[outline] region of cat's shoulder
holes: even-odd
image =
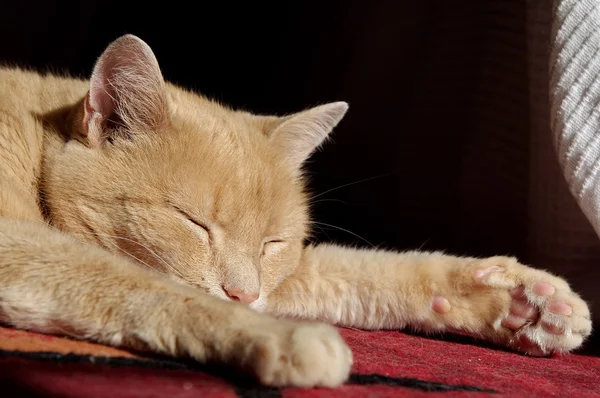
[[[38,108],[37,104],[43,108],[48,108],[42,105],[54,106],[60,106],[73,101],[84,95],[87,89],[88,84],[86,80],[72,76],[65,72],[54,71],[52,70],[40,71],[30,68],[19,66],[14,66],[0,65],[0,100],[2,100],[2,108],[5,108],[11,104],[14,106],[22,106]]]
[[[66,70],[61,70],[56,68],[48,67],[40,69],[28,66],[12,64],[0,63],[0,74],[4,77],[21,77],[30,78],[51,79],[55,79],[71,81],[86,81],[87,79],[76,76]]]
[[[87,84],[87,79],[83,79],[72,75],[65,71],[52,70],[50,69],[42,71],[31,68],[20,66],[0,65],[0,88],[8,86],[15,88],[19,88],[39,86],[56,87],[56,88],[72,86],[75,87],[80,87]]]

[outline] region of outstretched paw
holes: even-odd
[[[496,327],[508,332],[509,339],[506,343],[513,348],[531,355],[542,356],[557,352],[567,352],[580,346],[585,338],[591,334],[590,312],[587,305],[577,294],[573,292],[565,281],[546,272],[523,266],[512,259],[504,258],[508,261],[475,270],[475,276],[477,280],[503,294],[508,290],[510,303],[508,313],[504,313],[496,322]]]
[[[347,379],[352,365],[352,353],[335,328],[326,324],[316,323],[298,323],[281,320],[276,320],[260,327],[252,342],[250,355],[253,371],[263,384],[272,386],[321,387],[337,387]]]

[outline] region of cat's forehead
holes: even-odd
[[[168,93],[170,109],[172,116],[176,119],[187,122],[192,125],[210,127],[226,126],[233,127],[243,127],[247,124],[249,113],[238,111],[217,102],[201,95],[173,85],[168,85]]]
[[[213,207],[214,213],[240,220],[260,213],[283,214],[293,208],[304,206],[304,183],[297,168],[290,164],[288,157],[265,131],[263,122],[257,122],[257,117],[249,112],[233,110],[196,94],[178,89],[171,94],[172,108],[172,125],[175,130],[171,144],[175,146],[171,156],[177,169],[177,176],[173,180],[189,199],[197,202],[198,206],[207,209]]]
[[[302,191],[302,184],[297,175],[277,153],[277,149],[257,126],[252,123],[252,119],[246,114],[225,109],[203,108],[201,104],[193,111],[187,109],[174,114],[170,157],[175,166],[174,171],[175,175],[171,182],[190,201],[202,202],[197,204],[205,209],[211,208],[215,214],[240,219],[257,211],[264,212],[287,207],[295,202]]]
[[[176,141],[182,151],[191,151],[196,152],[198,157],[208,158],[215,167],[225,167],[238,174],[254,173],[256,167],[268,172],[271,169],[285,167],[277,148],[256,122],[250,113],[233,110],[197,95],[180,91],[178,95],[173,96],[173,103],[172,126],[175,131]]]
[[[169,191],[175,193],[178,199],[218,224],[231,227],[237,231],[260,232],[265,228],[271,228],[275,231],[280,230],[289,217],[305,206],[302,182],[259,145],[238,137],[244,133],[232,131],[226,133],[222,131],[211,133],[203,131],[197,131],[186,140],[185,150],[178,153],[174,152],[176,167],[169,183],[171,187]],[[180,155],[185,152],[185,156]]]
[[[188,153],[188,157],[194,157],[198,166],[203,168],[210,167],[215,169],[226,168],[228,176],[232,174],[242,176],[249,174],[255,174],[257,169],[267,172],[282,167],[283,163],[275,148],[260,130],[240,117],[232,117],[228,115],[200,114],[193,118],[174,120],[173,144],[177,147],[176,151],[180,153]]]

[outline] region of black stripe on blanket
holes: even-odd
[[[222,378],[236,387],[236,393],[241,398],[277,398],[281,396],[281,389],[260,386],[246,376],[234,373],[232,369],[214,365],[203,365],[189,361],[176,361],[170,358],[146,359],[119,357],[107,357],[73,354],[63,354],[51,352],[29,352],[0,350],[0,359],[7,358],[18,358],[29,360],[78,364],[86,364],[103,365],[113,367],[135,367],[157,369],[199,371]],[[494,390],[467,385],[453,385],[411,378],[391,377],[375,374],[352,374],[347,385],[381,385],[414,389],[426,392],[472,392],[495,393]]]

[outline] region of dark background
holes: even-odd
[[[137,34],[153,48],[166,78],[231,105],[262,113],[289,113],[327,101],[346,100],[351,108],[328,145],[308,163],[314,193],[321,193],[345,184],[370,179],[320,196],[314,207],[316,220],[351,231],[364,239],[325,225],[315,230],[319,239],[366,245],[365,240],[381,247],[403,249],[421,248],[473,255],[514,254],[525,257],[526,205],[525,195],[509,187],[523,184],[525,166],[511,165],[512,176],[501,172],[510,159],[494,157],[494,146],[511,145],[510,140],[494,142],[483,149],[475,144],[492,129],[500,137],[527,129],[527,91],[524,34],[524,5],[518,1],[321,1],[239,2],[155,3],[157,7],[105,0],[81,2],[14,2],[4,5],[0,18],[0,61],[88,76],[96,58],[110,41],[125,33]],[[511,107],[512,119],[484,117],[483,112],[496,107]],[[514,102],[497,103],[497,91],[513,90]],[[489,50],[508,39],[511,57]],[[520,143],[510,150],[527,151],[527,145]],[[479,79],[482,74],[493,76],[492,82]]]
[[[80,2],[5,1],[0,12],[0,62],[88,76],[97,57],[110,42],[126,32],[138,35],[153,48],[166,78],[228,104],[260,113],[286,114],[329,101],[346,100],[351,108],[327,145],[307,164],[315,197],[314,216],[322,224],[315,229],[318,240],[388,248],[438,250],[472,256],[511,255],[566,276],[593,306],[600,298],[596,283],[600,269],[591,266],[600,260],[600,243],[568,192],[552,151],[547,118],[547,43],[532,46],[531,32],[548,33],[535,25],[551,15],[550,2],[515,0],[409,0],[372,1],[358,0],[251,2],[175,2],[137,3],[105,0]]]

